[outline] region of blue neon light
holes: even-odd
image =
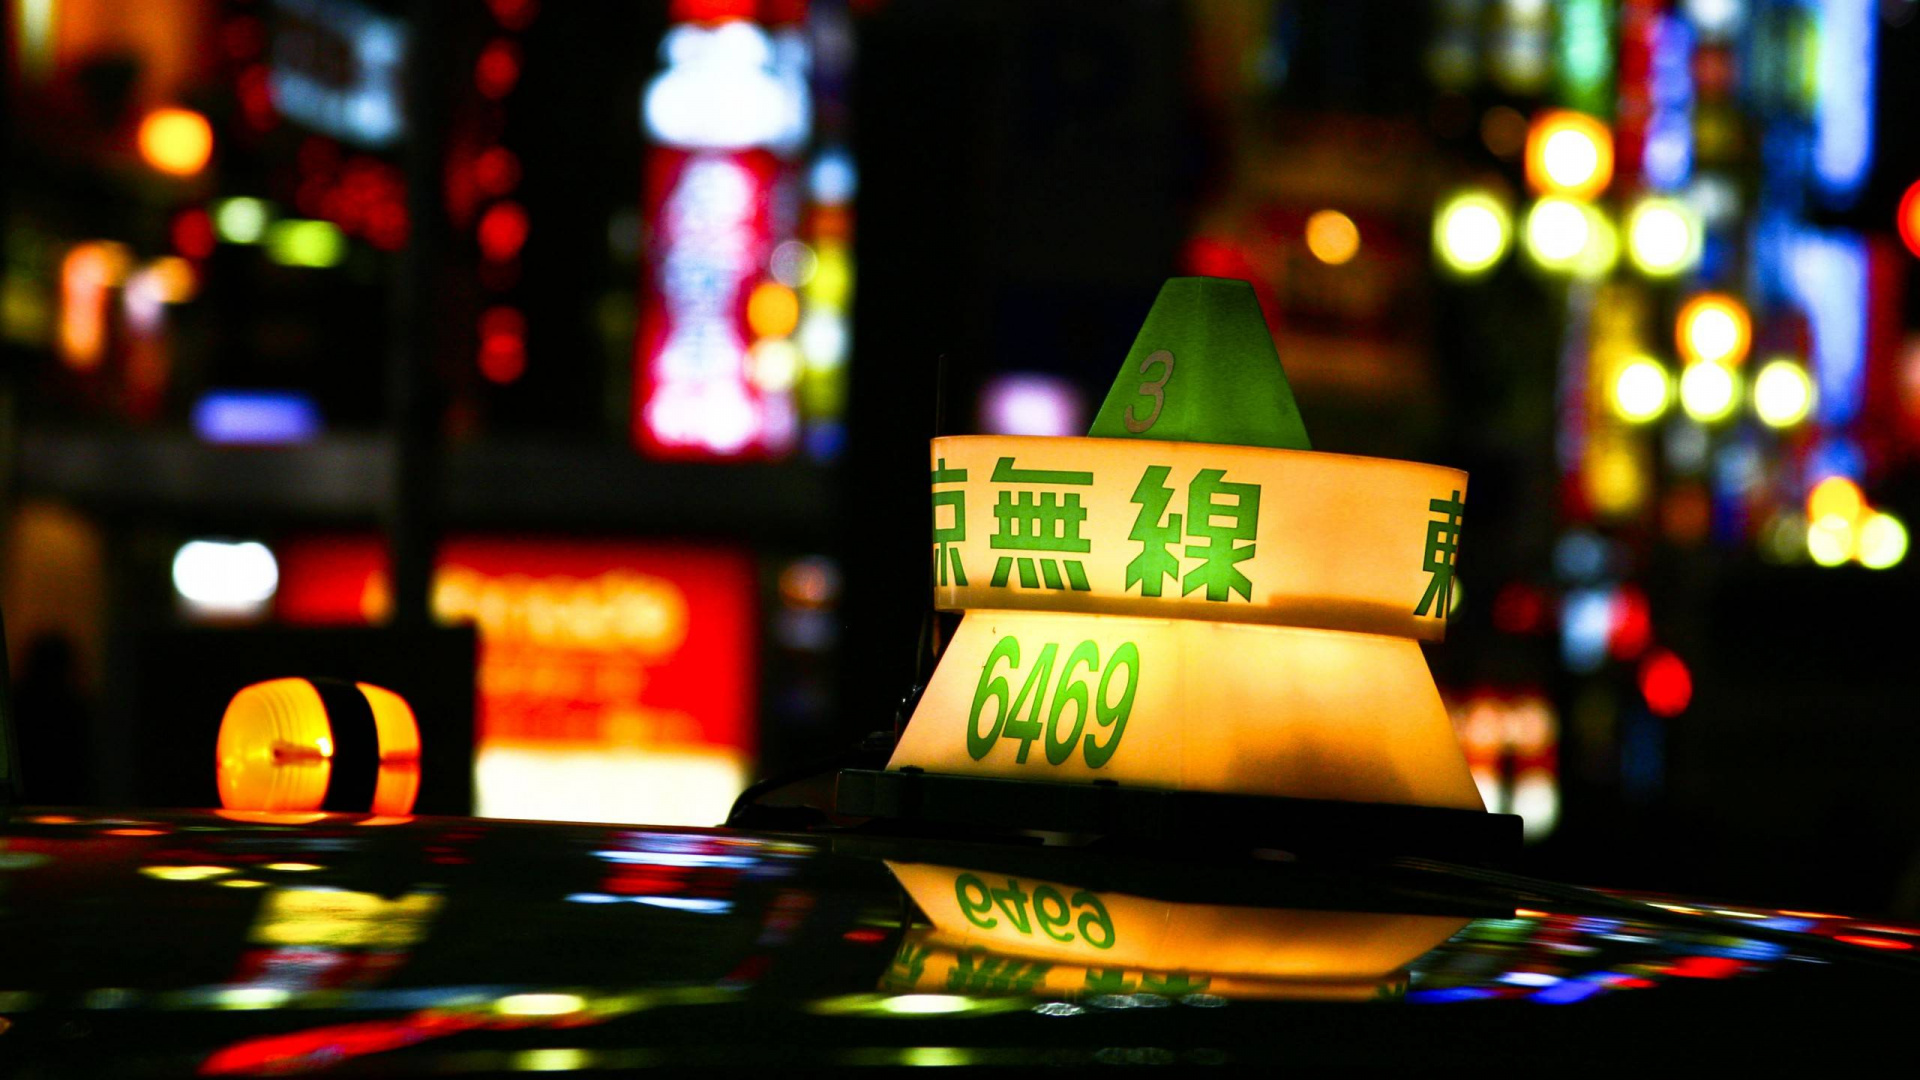
[[[1694,87],[1692,72],[1693,32],[1678,16],[1668,15],[1657,19],[1652,34],[1649,80],[1649,91],[1653,109],[1648,123],[1643,156],[1643,169],[1649,185],[1659,191],[1674,191],[1685,185],[1692,173],[1694,153],[1693,117]]]
[[[1580,1001],[1599,993],[1607,987],[1599,980],[1579,980],[1562,982],[1530,995],[1530,1000],[1544,1004],[1568,1004]]]
[[[191,424],[197,436],[208,443],[246,445],[281,445],[307,442],[318,436],[322,427],[319,409],[311,397],[296,391],[240,390],[218,390],[205,393],[192,409]]]
[[[1816,417],[1825,426],[1844,426],[1859,416],[1865,393],[1867,338],[1868,255],[1864,241],[1856,234],[1805,230],[1789,243],[1787,254],[1787,285],[1808,319],[1812,335],[1813,371],[1817,389]]]
[[[1814,177],[1820,193],[1837,206],[1851,205],[1863,186],[1873,158],[1874,99],[1877,25],[1876,0],[1820,0],[1816,73],[1817,98],[1814,122]]]

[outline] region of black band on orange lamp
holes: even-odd
[[[216,747],[216,780],[223,808],[267,812],[322,810],[397,815],[410,813],[419,790],[420,739],[415,716],[404,698],[379,686],[331,679],[284,678],[248,685],[235,695],[223,716]]]

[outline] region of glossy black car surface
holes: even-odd
[[[947,841],[351,815],[146,812],[132,817],[30,808],[0,825],[0,1073],[28,1077],[334,1073],[430,1075],[675,1066],[791,1067],[882,1064],[1143,1064],[1566,1071],[1862,1064],[1910,1046],[1920,930],[1818,912],[1785,912],[1583,890],[1464,867],[1406,861],[1347,866],[1300,861],[1272,852],[1235,858]]]

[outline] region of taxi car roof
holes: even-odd
[[[1876,1021],[1915,994],[1919,930],[1884,923],[1579,889],[1476,868],[1410,860],[1364,863],[997,844],[865,835],[814,835],[443,818],[24,809],[0,826],[0,1060],[20,1076],[472,1073],[694,1066],[913,1064],[1268,1064],[1419,1067],[1581,1066],[1864,1060],[1903,1041],[1905,1028]],[[1213,992],[1203,973],[1176,972],[1087,972],[1085,989],[1063,994],[986,973],[933,986],[902,981],[902,946],[924,923],[887,863],[973,867],[1177,903],[1456,916],[1462,929],[1356,1002],[1324,1000],[1295,986],[1258,999]]]

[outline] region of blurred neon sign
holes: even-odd
[[[746,779],[754,743],[754,571],[750,557],[736,552],[627,543],[461,539],[443,546],[433,585],[433,610],[443,622],[477,624],[480,635],[475,781],[476,812],[483,816],[710,824],[720,820]],[[279,614],[294,623],[374,622],[384,618],[390,606],[389,579],[376,540],[304,540],[283,546]]]
[[[846,242],[854,171],[842,152],[823,148],[809,186],[803,156],[814,133],[813,77],[832,83],[832,72],[815,72],[815,62],[844,65],[844,57],[815,58],[811,41],[834,13],[815,12],[806,28],[790,22],[768,27],[740,18],[676,22],[661,41],[662,68],[641,97],[641,125],[650,137],[645,213],[654,238],[636,347],[634,441],[652,456],[687,458],[783,457],[807,438],[808,448],[823,456],[835,448],[846,340],[845,316],[850,273]],[[803,434],[802,412],[812,424]]]

